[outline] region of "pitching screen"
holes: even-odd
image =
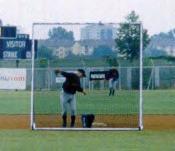
[[[140,63],[141,35],[140,24],[105,24],[99,23],[75,24],[71,23],[57,24],[34,24],[33,33],[34,37],[33,38],[38,40],[37,56],[34,60],[33,88],[32,121],[34,128],[46,128],[50,129],[55,128],[85,128],[139,128],[140,108]],[[78,69],[82,69],[86,76],[81,78],[82,74]],[[80,77],[80,83],[78,82]]]

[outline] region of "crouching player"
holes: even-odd
[[[63,121],[62,126],[65,127],[67,126],[67,105],[71,106],[70,107],[71,113],[71,125],[69,125],[73,128],[75,126],[76,110],[76,99],[75,97],[76,91],[82,92],[85,96],[86,94],[80,84],[80,78],[86,77],[85,72],[84,70],[80,69],[78,69],[76,73],[71,73],[65,72],[59,69],[56,69],[55,72],[56,76],[58,74],[60,74],[66,78],[65,82],[63,84],[62,88],[63,88],[60,95],[60,100],[62,112],[62,119]]]

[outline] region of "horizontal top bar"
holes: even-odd
[[[88,22],[80,23],[74,22],[76,23],[70,22],[34,22],[33,25],[97,25],[95,24],[103,25],[107,24],[111,25],[124,24],[138,25],[142,24],[142,22],[128,23],[121,23],[107,22]]]

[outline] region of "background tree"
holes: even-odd
[[[125,20],[124,24],[120,24],[117,34],[117,38],[115,40],[116,44],[116,48],[119,50],[119,54],[120,54],[127,59],[131,61],[139,58],[140,38],[140,25],[133,24],[131,23],[139,22],[139,16],[134,12],[136,11],[132,11],[126,18],[126,22]],[[146,29],[143,29],[143,48],[145,49],[146,47],[149,43],[150,39]]]
[[[107,56],[105,59],[106,63],[111,67],[118,67],[119,65],[117,58],[114,56],[116,55],[112,56]]]
[[[63,40],[74,41],[74,36],[72,31],[68,31],[65,29],[61,27],[57,27],[52,29],[51,29],[48,34],[49,35],[49,39],[58,40]]]

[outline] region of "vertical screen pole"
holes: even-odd
[[[139,129],[142,130],[143,128],[143,27],[141,22],[140,24],[140,94],[139,109]]]
[[[34,106],[34,66],[35,52],[35,47],[34,32],[34,23],[32,26],[32,73],[31,88],[31,113],[30,117],[31,115],[30,120],[30,125],[33,130],[34,117],[33,113],[34,115],[34,108],[33,110]]]

